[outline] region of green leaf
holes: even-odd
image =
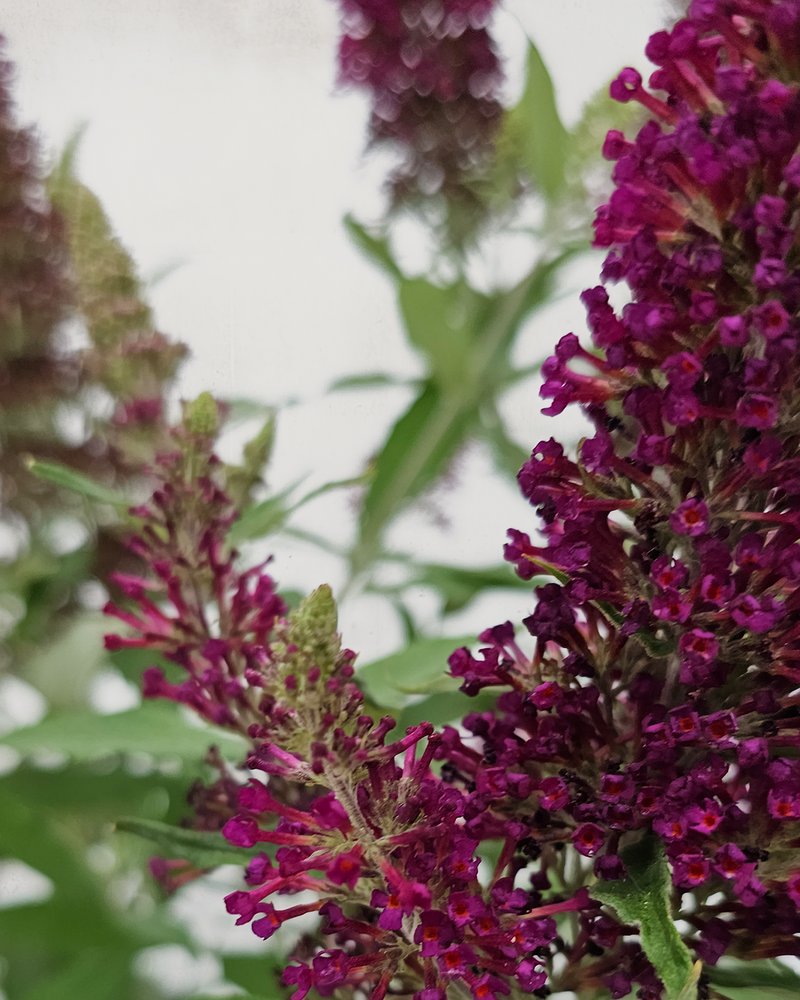
[[[436,286],[422,278],[402,280],[398,291],[399,305],[410,343],[423,352],[429,362],[433,377],[444,390],[458,386],[464,389],[464,381],[470,374],[469,363],[476,335],[492,305],[490,298],[475,291],[463,281],[444,287]]]
[[[421,640],[396,653],[366,665],[359,670],[357,679],[366,686],[369,699],[378,705],[398,709],[402,708],[408,700],[407,695],[417,693],[432,693],[457,690],[460,681],[447,675],[447,660],[454,650],[463,646],[472,646],[475,641],[474,635],[469,637],[436,638]]]
[[[235,994],[235,1000],[276,1000],[276,997],[281,997],[284,995],[276,990],[272,997],[268,998],[262,995],[246,994]],[[215,996],[197,996],[192,998],[192,1000],[221,1000],[218,994]]]
[[[107,657],[103,647],[103,635],[109,631],[109,620],[98,613],[88,613],[73,618],[51,642],[40,644],[24,664],[21,675],[44,695],[52,709],[82,709],[86,707],[91,680],[99,669],[107,663]]]
[[[483,407],[514,380],[514,370],[507,359],[516,334],[524,320],[548,298],[557,270],[578,251],[570,246],[556,257],[539,262],[523,280],[506,292],[491,297],[480,295],[462,282],[442,289],[420,279],[402,282],[399,295],[410,340],[427,353],[432,371],[415,401],[397,421],[376,460],[374,478],[362,505],[359,538],[350,560],[355,573],[360,572],[376,557],[384,527],[443,473],[460,447],[480,431]]]
[[[412,405],[395,424],[375,463],[374,476],[361,509],[359,542],[351,558],[356,569],[360,569],[374,558],[379,539],[386,524],[419,495],[446,469],[455,454],[472,432],[477,422],[477,411],[461,398],[454,396],[445,396],[434,382],[428,381]]]
[[[403,379],[384,373],[371,373],[344,377],[336,380],[328,388],[327,392],[333,392],[353,389],[372,388],[379,388],[391,386],[405,386],[413,384],[415,380]]]
[[[552,80],[535,45],[531,42],[528,49],[526,82],[524,92],[518,105],[508,112],[504,128],[512,133],[516,142],[520,144],[524,164],[530,176],[547,198],[551,200],[557,196],[564,185],[569,136],[558,114]]]
[[[25,993],[23,1000],[126,1000],[132,982],[131,967],[131,951],[88,949],[75,957],[68,967]]]
[[[289,487],[276,495],[246,509],[239,518],[231,526],[228,533],[228,539],[233,545],[266,536],[281,528],[289,516],[293,508],[288,499],[306,477],[302,477]]]
[[[272,998],[284,996],[284,990],[279,986],[287,960],[273,953],[257,956],[223,956],[223,965],[225,978],[250,991],[257,991]]]
[[[151,666],[157,666],[163,670],[169,680],[181,678],[182,670],[166,660],[156,651],[145,648],[134,647],[105,651],[105,659],[128,680],[140,685],[143,671]],[[105,632],[109,631],[109,619],[105,618],[106,625]]]
[[[778,960],[739,961],[723,957],[717,965],[706,969],[712,984],[726,995],[730,994],[732,1000],[755,1000],[756,995],[764,1000],[782,1000],[790,995],[794,997],[800,996],[800,975]],[[746,990],[747,996],[741,992]]]
[[[311,491],[297,502],[292,508],[292,512],[320,496],[336,490],[355,487],[364,485],[367,480],[367,476],[363,475],[356,477],[352,477],[347,479],[325,483]]]
[[[73,948],[94,946],[117,947],[125,940],[104,898],[96,877],[79,858],[77,847],[65,826],[51,820],[39,805],[31,806],[22,801],[0,782],[0,856],[19,859],[54,882],[54,894],[47,902],[11,907],[0,911],[0,942],[19,942],[23,945],[42,940],[60,953],[69,953]]]
[[[131,507],[133,500],[115,490],[106,487],[73,470],[66,466],[55,463],[41,461],[31,458],[27,464],[29,470],[39,478],[48,481],[94,501],[120,507]]]
[[[314,489],[293,504],[286,501],[297,488],[302,479],[280,493],[246,509],[239,519],[233,523],[228,533],[228,539],[233,544],[238,544],[265,536],[283,528],[290,515],[314,499],[331,491],[363,485],[367,476],[362,476],[326,483]]]
[[[182,716],[176,705],[160,702],[145,702],[141,707],[112,715],[98,715],[87,712],[49,716],[37,725],[17,730],[1,738],[0,743],[10,746],[24,755],[43,750],[63,753],[74,761],[89,761],[110,755],[143,752],[157,758],[180,758],[193,763],[203,757],[212,743],[218,745],[222,751],[234,756],[243,753],[247,745],[239,736],[217,728],[190,725]]]
[[[672,919],[670,908],[672,879],[661,840],[649,833],[640,841],[620,853],[629,875],[624,881],[607,881],[595,883],[590,889],[592,897],[614,908],[623,922],[638,925],[643,949],[666,987],[668,1000],[695,1000],[697,989],[686,998],[681,995],[694,970],[691,956]]]
[[[392,277],[398,281],[404,277],[391,253],[387,240],[371,235],[363,225],[355,220],[353,216],[349,214],[344,218],[344,225],[357,247],[370,259],[377,264]]]
[[[190,263],[188,258],[175,258],[159,265],[143,275],[141,279],[144,288],[149,291],[155,288],[176,272]]]
[[[797,1000],[798,996],[797,988],[767,987],[756,986],[742,987],[725,986],[717,991],[728,1000]]]
[[[569,146],[570,160],[577,168],[594,167],[598,162],[598,153],[609,130],[616,129],[630,135],[635,135],[649,114],[641,105],[632,101],[626,104],[615,101],[609,96],[609,83],[605,83],[585,104],[580,119],[573,128],[570,135]]]
[[[542,582],[539,578],[523,581],[516,574],[509,564],[482,568],[467,568],[437,564],[423,564],[408,583],[402,585],[402,589],[411,586],[429,586],[435,588],[444,598],[444,614],[451,614],[462,610],[476,597],[487,590],[512,589],[529,591]]]
[[[224,426],[228,428],[259,418],[274,419],[275,412],[274,408],[262,402],[246,398],[236,398],[232,399],[225,399]]]
[[[189,778],[186,771],[174,777],[155,772],[144,775],[132,774],[121,763],[116,769],[98,768],[89,764],[71,765],[55,770],[47,770],[21,764],[0,780],[0,788],[6,789],[27,805],[35,809],[42,809],[45,803],[49,813],[57,818],[89,820],[99,829],[122,814],[131,813],[143,817],[177,822],[186,812],[186,790]]]
[[[156,843],[163,857],[186,860],[198,868],[209,868],[224,864],[234,864],[247,862],[256,855],[259,851],[248,851],[231,845],[221,833],[192,830],[153,820],[132,817],[117,820],[115,825],[117,830],[133,834]]]
[[[433,694],[403,709],[397,717],[397,728],[399,733],[404,734],[409,726],[417,726],[426,720],[437,727],[462,720],[464,716],[471,712],[480,713],[490,711],[496,706],[497,694],[483,692],[475,697],[468,696],[460,691],[451,691]]]

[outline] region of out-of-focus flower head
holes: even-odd
[[[467,180],[484,164],[490,151],[502,111],[498,98],[503,76],[497,53],[487,28],[496,0],[408,0],[398,3],[388,0],[340,0],[343,28],[339,51],[340,81],[369,90],[372,97],[371,138],[374,143],[390,144],[400,151],[401,160],[390,179],[396,201],[441,192],[446,195],[467,194]]]

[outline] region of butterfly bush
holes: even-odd
[[[343,30],[339,48],[339,70],[341,83],[369,91],[371,102],[370,138],[373,143],[394,145],[403,158],[391,178],[395,199],[442,190],[451,196],[465,193],[464,179],[485,161],[501,119],[499,92],[504,73],[487,27],[497,0],[404,0],[340,0]]]
[[[263,939],[297,915],[320,912],[321,935],[284,973],[298,1000],[312,987],[323,997],[340,988],[437,1000],[456,982],[480,1000],[512,992],[609,989],[612,996],[659,1000],[665,989],[631,927],[600,903],[603,884],[626,883],[629,846],[655,838],[668,862],[685,943],[709,967],[726,954],[748,959],[800,955],[800,405],[798,390],[800,163],[800,6],[797,0],[695,0],[685,21],[650,38],[646,55],[658,66],[646,90],[638,71],[626,68],[610,87],[613,98],[642,103],[653,115],[632,141],[610,131],[603,152],[614,165],[615,192],[597,214],[595,245],[608,248],[600,286],[582,293],[593,341],[588,348],[568,333],[544,366],[546,413],[579,405],[595,429],[572,457],[553,439],[539,443],[518,475],[521,490],[539,514],[537,535],[511,530],[505,554],[524,580],[547,573],[525,625],[532,639],[517,642],[511,622],[484,631],[479,651],[456,650],[448,665],[467,695],[499,690],[495,711],[469,713],[459,727],[420,724],[397,737],[393,720],[365,714],[350,651],[340,647],[331,592],[323,587],[289,615],[264,567],[240,573],[224,537],[235,512],[216,479],[210,440],[184,427],[176,453],[162,464],[163,485],[139,513],[145,528],[132,545],[153,569],[153,579],[120,580],[138,611],[112,609],[135,633],[108,643],[152,647],[184,674],[178,683],[154,667],[145,675],[145,694],[177,700],[248,737],[251,774],[223,831],[230,843],[256,850],[242,889],[226,897],[227,909]],[[626,283],[628,303],[615,308],[605,287]],[[302,891],[307,902],[279,907],[280,897]]]

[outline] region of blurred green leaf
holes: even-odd
[[[144,288],[149,291],[155,288],[179,270],[188,264],[189,260],[185,258],[177,258],[161,264],[142,276],[141,280]]]
[[[30,471],[39,478],[48,481],[94,501],[119,507],[129,507],[133,504],[131,499],[115,490],[110,489],[67,467],[56,463],[40,461],[32,458],[27,464]]]
[[[135,647],[109,651],[105,651],[105,659],[127,679],[139,685],[143,671],[150,666],[157,666],[164,670],[169,680],[170,673],[174,671],[176,677],[180,677],[180,669],[166,660],[155,650]],[[109,630],[109,620],[106,616],[105,620],[106,624],[105,631]]]
[[[508,564],[477,569],[457,567],[437,564],[424,564],[408,585],[425,585],[433,587],[439,591],[444,598],[444,613],[450,614],[461,610],[480,594],[488,590],[503,589],[513,589],[529,591],[541,581],[537,579],[522,581]]]
[[[614,908],[623,922],[639,925],[642,947],[665,986],[670,1000],[678,1000],[693,972],[693,964],[690,952],[683,942],[671,916],[670,901],[672,890],[672,878],[661,841],[655,835],[650,834],[620,853],[629,874],[624,881],[598,881],[589,889],[592,897]],[[694,1000],[697,991],[695,986],[694,992],[681,1000]]]
[[[723,986],[716,992],[728,1000],[797,1000],[799,995],[797,986],[790,988],[771,986],[764,987],[760,986],[737,987],[731,986]]]
[[[400,280],[403,276],[391,253],[387,239],[371,235],[363,225],[356,220],[353,216],[348,214],[344,220],[344,225],[357,247],[370,259],[377,264],[392,277]]]
[[[375,373],[349,376],[338,379],[329,386],[328,392],[333,392],[352,389],[373,388],[379,388],[391,386],[405,386],[413,384],[413,380],[403,379],[384,373]]]
[[[232,525],[228,533],[228,539],[233,545],[265,536],[274,532],[282,527],[294,507],[288,502],[291,495],[302,482],[302,478],[274,496],[269,498],[246,509]]]
[[[365,474],[360,476],[326,483],[318,487],[311,491],[303,497],[293,506],[292,511],[296,510],[318,497],[339,489],[363,486],[368,478]]]
[[[32,648],[47,641],[58,622],[58,610],[64,607],[76,585],[89,576],[94,552],[93,546],[88,544],[62,556],[55,556],[42,550],[35,542],[32,550],[13,563],[5,566],[0,573],[0,589],[17,594],[25,602],[25,613],[7,637],[8,646],[13,648],[19,645]],[[18,662],[25,657],[17,657]]]
[[[412,405],[395,424],[375,463],[374,476],[361,508],[359,541],[351,559],[357,569],[370,562],[376,553],[378,541],[386,524],[410,502],[418,497],[447,467],[457,451],[470,436],[477,422],[477,411],[455,396],[444,396],[436,384],[429,381]]]
[[[74,708],[86,708],[90,684],[95,674],[106,662],[106,654],[103,647],[103,637],[109,628],[109,620],[98,613],[90,613],[75,617],[67,623],[51,642],[43,644],[33,652],[20,672],[24,679],[36,687],[46,698],[52,709]]]
[[[457,647],[474,645],[474,635],[469,637],[435,638],[421,640],[396,653],[366,665],[358,671],[358,681],[366,686],[368,697],[377,705],[398,709],[402,708],[408,700],[408,695],[415,693],[432,693],[455,690],[460,684],[458,680],[447,675],[447,659]]]
[[[88,712],[49,716],[37,725],[17,730],[1,738],[0,743],[10,746],[24,755],[44,750],[62,753],[75,761],[89,761],[114,754],[145,753],[157,758],[179,758],[193,762],[203,757],[211,744],[216,744],[223,752],[236,756],[246,749],[245,741],[236,735],[217,728],[190,725],[182,716],[176,705],[159,702],[145,702],[141,707],[112,715],[98,715]]]
[[[363,485],[368,477],[364,475],[343,480],[328,482],[314,489],[293,503],[286,502],[302,481],[300,480],[279,494],[253,506],[245,510],[239,519],[233,523],[228,534],[229,540],[235,544],[259,538],[281,529],[291,514],[318,497],[339,489]]]
[[[251,991],[257,991],[261,995],[272,998],[285,996],[285,990],[280,987],[281,977],[287,962],[281,955],[277,955],[273,952],[258,956],[242,956],[232,955],[223,957],[224,976],[242,988]]]
[[[53,821],[37,804],[26,803],[13,793],[4,783],[0,781],[0,855],[19,859],[54,881],[57,895],[73,897],[83,896],[87,905],[103,908],[98,881],[72,850],[75,844],[68,834],[66,828]]]
[[[102,895],[97,879],[78,857],[77,846],[65,827],[53,821],[41,807],[34,808],[19,800],[0,781],[0,855],[20,860],[52,880],[55,894],[46,902],[22,905],[0,910],[0,942],[20,942],[24,947],[42,939],[59,952],[68,954],[76,947],[118,947],[126,941]]]
[[[179,819],[186,811],[186,790],[189,779],[186,771],[175,777],[157,773],[143,775],[133,774],[120,765],[109,770],[87,764],[71,765],[55,770],[46,770],[22,764],[0,780],[0,787],[9,791],[25,804],[35,809],[46,808],[53,817],[69,817],[71,821],[91,817],[104,824],[115,820],[121,814],[134,812],[138,815],[167,821]]]
[[[395,424],[375,462],[375,474],[361,509],[358,540],[351,554],[351,565],[355,573],[361,572],[378,554],[381,537],[386,525],[444,473],[458,450],[482,430],[482,408],[488,404],[490,415],[495,397],[516,378],[508,357],[516,334],[527,317],[548,298],[557,270],[578,251],[571,246],[552,259],[541,261],[515,287],[491,297],[480,295],[461,283],[441,289],[421,280],[401,283],[399,291],[410,338],[428,353],[432,371],[420,394]],[[496,424],[497,416],[490,416],[490,424]]]
[[[800,975],[788,966],[777,960],[739,961],[723,957],[717,965],[706,969],[713,986],[732,1000],[788,1000],[789,996],[800,997]]]
[[[422,278],[401,280],[398,290],[399,305],[408,338],[413,345],[423,352],[430,365],[432,377],[446,391],[457,386],[464,390],[463,381],[470,376],[471,354],[477,331],[481,329],[493,304],[492,299],[475,291],[463,280],[449,286],[439,287]],[[471,395],[472,388],[466,386],[466,393]]]
[[[569,139],[569,154],[571,162],[579,169],[598,163],[600,150],[609,129],[617,129],[632,136],[636,134],[648,116],[648,111],[636,102],[632,101],[626,104],[613,100],[609,93],[609,85],[605,84],[594,93],[584,105],[580,119],[571,131]]]
[[[232,427],[257,418],[265,418],[270,419],[274,414],[274,408],[260,401],[244,398],[224,399],[225,412],[224,417],[224,427]]]
[[[165,857],[185,860],[199,868],[215,867],[224,864],[232,864],[243,863],[252,859],[259,850],[248,851],[231,845],[221,833],[201,831],[175,826],[162,822],[134,817],[118,819],[115,825],[118,831],[129,833],[153,842],[157,845],[161,855]]]
[[[507,113],[504,128],[511,131],[520,144],[524,164],[531,178],[550,201],[557,196],[564,185],[569,136],[558,114],[552,80],[535,45],[531,41],[528,48],[526,82],[521,101]]]
[[[448,691],[431,695],[403,709],[397,717],[397,731],[403,735],[409,726],[416,726],[426,720],[437,727],[450,723],[460,722],[469,712],[481,713],[492,710],[496,706],[497,698],[496,693],[482,693],[474,697],[468,696],[459,691]]]
[[[24,1000],[126,1000],[132,982],[131,967],[131,951],[125,950],[92,948],[83,951],[75,957],[64,970],[25,993]]]

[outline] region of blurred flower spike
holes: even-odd
[[[503,112],[498,99],[504,73],[487,27],[497,0],[407,0],[402,4],[387,0],[340,0],[343,30],[339,51],[340,82],[369,90],[372,99],[371,142],[392,145],[401,152],[401,161],[390,179],[396,202],[422,195],[462,193],[466,179],[485,163]]]

